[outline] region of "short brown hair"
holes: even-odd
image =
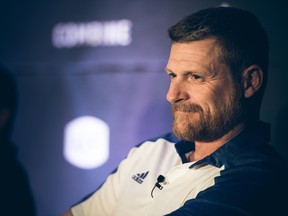
[[[217,7],[204,9],[186,16],[175,25],[171,26],[168,30],[169,37],[173,43],[185,43],[213,37],[216,38],[216,44],[218,45],[221,61],[229,66],[232,72],[232,78],[239,82],[242,74],[243,70],[253,64],[258,65],[263,71],[263,83],[261,89],[258,94],[258,99],[262,100],[263,93],[266,86],[269,61],[269,44],[267,34],[256,16],[250,12],[242,9],[231,7]]]

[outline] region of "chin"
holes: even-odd
[[[179,124],[174,124],[173,127],[173,131],[176,136],[181,139],[183,139],[183,137],[186,137],[188,133],[187,131],[187,127],[183,126],[183,124],[181,124],[177,123]]]

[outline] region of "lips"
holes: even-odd
[[[197,104],[177,104],[175,103],[171,105],[172,112],[174,113],[178,111],[185,112],[203,112],[203,110],[201,106]]]

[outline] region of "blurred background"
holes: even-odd
[[[38,216],[57,216],[99,186],[107,176],[127,154],[130,148],[148,138],[152,138],[170,131],[172,121],[169,104],[164,97],[169,85],[169,80],[164,71],[170,48],[166,29],[184,16],[201,9],[218,6],[234,6],[252,11],[259,18],[269,35],[271,46],[271,56],[269,80],[261,112],[261,119],[272,124],[272,138],[271,143],[288,160],[288,144],[285,135],[288,131],[288,106],[287,37],[287,8],[285,1],[237,0],[226,1],[210,0],[159,0],[155,1],[149,0],[58,0],[42,1],[30,0],[24,1],[2,0],[0,4],[0,62],[15,74],[18,83],[19,103],[13,135],[13,140],[17,146],[19,159],[27,171],[35,200]]]

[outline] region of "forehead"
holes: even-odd
[[[173,43],[171,49],[170,55],[167,67],[168,68],[177,66],[177,68],[182,67],[180,66],[187,67],[192,67],[196,66],[201,67],[211,66],[211,64],[213,64],[217,62],[219,63],[219,57],[217,50],[217,46],[215,42],[216,40],[212,38],[208,38],[210,39],[199,40],[201,41],[195,41],[187,43]]]

